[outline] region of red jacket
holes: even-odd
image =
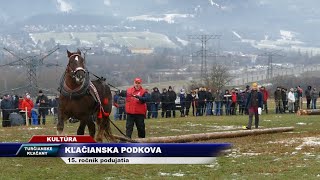
[[[237,101],[237,95],[234,91],[234,94],[233,92],[231,98],[233,103],[236,103]]]
[[[267,101],[269,97],[269,94],[267,90],[266,89],[264,90],[260,90],[261,94],[262,92],[263,97],[263,101]]]
[[[126,100],[125,108],[127,113],[130,114],[138,114],[145,115],[147,110],[147,108],[146,103],[142,103],[141,101],[134,97],[133,96],[135,95],[140,96],[142,97],[145,93],[146,91],[142,88],[141,88],[138,90],[137,90],[133,87],[127,89]]]
[[[31,111],[34,105],[31,99],[29,99],[25,98],[24,100],[23,98],[22,104],[22,108],[21,106],[22,110],[25,110],[27,107],[28,115],[29,119],[31,116]]]

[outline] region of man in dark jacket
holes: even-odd
[[[2,117],[3,115],[2,127],[10,127],[11,125],[9,118],[10,114],[10,113],[14,111],[14,105],[12,100],[10,96],[11,95],[5,95],[3,98],[2,102],[1,100]]]
[[[249,115],[249,119],[248,124],[246,127],[246,129],[251,129],[253,117],[254,114],[255,116],[255,128],[258,128],[259,124],[259,107],[261,112],[262,111],[261,109],[263,105],[262,94],[258,91],[258,87],[257,83],[253,83],[252,85],[252,89],[248,97],[246,105],[247,109],[248,107]]]
[[[208,89],[206,96],[206,113],[207,117],[209,115],[213,115],[213,110],[212,112],[213,104],[213,95],[211,89]]]
[[[119,120],[122,120],[122,116],[124,121],[125,119],[126,121],[126,117],[125,104],[126,98],[121,96],[120,95],[117,99],[118,112]]]
[[[190,91],[187,91],[185,102],[186,111],[185,112],[185,117],[189,116],[189,112],[191,105],[191,104],[193,100],[193,98]]]
[[[153,118],[158,118],[158,111],[159,105],[161,101],[161,95],[157,87],[155,87],[154,86],[153,91],[151,94],[151,101],[150,99],[151,103],[152,117]]]
[[[40,126],[40,119],[42,115],[42,125],[45,125],[46,121],[46,115],[48,111],[48,104],[49,102],[47,96],[44,95],[42,90],[39,90],[39,92],[38,96],[36,100],[36,104],[37,104],[39,108],[38,123]]]
[[[171,117],[171,110],[172,112],[172,117],[175,118],[175,108],[176,110],[175,105],[175,101],[177,97],[176,93],[174,92],[171,86],[170,85],[168,89],[169,103],[169,109],[168,107],[169,113],[169,117]]]
[[[162,91],[161,98],[161,106],[162,110],[161,114],[162,118],[166,117],[167,119],[169,116],[169,96],[166,88],[165,87]]]
[[[274,91],[274,95],[276,110],[276,114],[282,113],[283,112],[282,107],[282,103],[283,105],[282,101],[282,97],[281,88],[279,87],[278,86],[275,92]]]
[[[147,119],[150,119],[152,114],[152,103],[153,102],[150,101],[146,102],[147,108]],[[147,99],[148,97],[149,101],[151,97],[151,93],[150,93],[148,88],[145,89],[145,95]]]
[[[311,91],[312,87],[310,85],[309,87],[308,85],[307,90],[305,90],[305,94],[307,102],[307,109],[310,109],[311,95]]]

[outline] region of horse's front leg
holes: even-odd
[[[85,128],[87,124],[85,119],[78,119],[80,120],[80,124],[77,131],[77,135],[84,135]]]
[[[57,135],[62,135],[64,134],[63,130],[64,132],[64,123],[67,119],[66,114],[65,116],[64,112],[59,109],[58,116],[57,131]]]
[[[95,138],[96,131],[96,127],[94,121],[94,119],[91,115],[88,119],[87,126],[88,126],[89,134],[92,138]],[[98,141],[101,142],[103,141]]]

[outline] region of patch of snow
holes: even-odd
[[[191,127],[198,126],[202,126],[202,124],[194,124],[189,122],[188,121],[187,126],[193,126]]]
[[[174,174],[170,173],[167,173],[159,172],[159,175],[162,176],[174,176],[181,177],[185,175],[181,173],[172,173]]]
[[[306,125],[306,123],[301,122],[299,122],[295,124],[299,125]]]
[[[18,167],[20,167],[24,165],[18,164],[14,165]]]
[[[171,24],[175,23],[175,19],[178,18],[189,18],[189,17],[193,18],[195,16],[191,14],[164,14],[162,15],[155,16],[149,15],[145,15],[135,16],[127,17],[127,20],[132,21],[150,21],[159,22],[163,21],[169,23],[167,24]]]
[[[185,175],[181,173],[180,173],[175,173],[171,175],[174,176],[181,177]]]
[[[302,138],[303,142],[303,143],[294,149],[299,150],[300,150],[305,146],[320,146],[320,137],[304,137],[306,138]]]
[[[217,161],[214,161],[214,162],[208,165],[205,165],[205,167],[212,168],[217,168],[219,165]]]
[[[247,156],[256,156],[262,154],[260,153],[242,153],[242,155]]]
[[[44,129],[41,127],[30,127],[32,128],[28,128],[28,130],[33,130]]]
[[[315,155],[314,154],[305,152],[306,153],[302,153],[305,155],[309,157],[315,157]]]
[[[242,39],[242,38],[237,32],[233,31],[231,32],[240,39]]]
[[[183,130],[177,129],[171,129],[171,131],[177,131],[181,132]]]
[[[181,39],[178,37],[176,37],[177,41],[179,42],[184,46],[188,45],[189,42],[185,40]]]
[[[242,129],[242,127],[240,126],[208,126],[206,127],[212,128],[216,130],[231,130],[238,129]]]

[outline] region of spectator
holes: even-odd
[[[14,111],[15,109],[14,110],[14,105],[12,100],[10,96],[10,94],[9,96],[8,94],[4,96],[2,101],[1,101],[2,117],[2,127],[10,127],[11,125],[11,123],[9,119],[10,113]]]
[[[236,115],[236,108],[237,104],[236,106],[237,100],[237,92],[236,94],[234,87],[231,91],[231,98],[230,113],[232,115]]]
[[[267,102],[269,97],[269,93],[264,86],[261,86],[260,91],[262,93],[263,99],[263,111],[264,109],[267,115],[268,113],[268,107]]]
[[[192,105],[193,111],[193,116],[199,116],[199,110],[198,105],[199,107],[198,102],[199,102],[199,98],[198,94],[199,90],[198,88],[194,90],[192,95],[193,99]]]
[[[126,91],[121,91],[120,96],[126,97],[126,103],[125,108],[127,113],[126,130],[126,136],[130,138],[131,138],[133,130],[134,124],[136,125],[138,133],[138,137],[141,138],[145,138],[145,122],[144,122],[146,114],[147,108],[146,103],[150,100],[146,95],[146,91],[142,87],[142,79],[140,78],[135,78],[133,87],[129,87]]]
[[[222,110],[223,96],[222,91],[220,90],[216,90],[216,93],[214,95],[214,99],[216,107],[215,111],[215,115],[217,116],[221,116],[223,114]]]
[[[30,94],[26,93],[26,94],[21,104],[22,104],[21,107],[21,109],[25,111],[26,110],[28,111],[26,112],[28,117],[29,125],[31,125],[31,111],[34,105],[33,101],[31,99]]]
[[[42,125],[45,125],[46,121],[46,115],[48,111],[48,99],[46,95],[44,95],[42,90],[39,90],[39,92],[38,96],[36,100],[36,103],[39,107],[38,123],[40,126],[40,119],[42,116]]]
[[[185,111],[186,97],[185,90],[183,89],[180,90],[180,96],[179,94],[180,100],[180,107],[181,105],[180,113],[181,113],[180,117],[185,117]]]
[[[223,101],[225,105],[225,107],[226,115],[230,115],[231,113],[230,109],[231,105],[231,100],[232,102],[231,97],[231,95],[229,91],[230,90],[225,90],[224,98]]]
[[[282,104],[282,99],[281,88],[279,87],[278,86],[275,92],[274,91],[274,95],[276,110],[276,114],[282,113],[283,112],[282,107],[283,102]]]
[[[126,120],[126,116],[125,105],[126,98],[121,96],[120,95],[117,99],[118,110],[119,114],[118,112],[119,121],[120,119],[121,121],[123,116],[123,120]]]
[[[19,100],[19,96],[17,95],[12,95],[12,97],[11,97],[14,107],[14,111],[13,112],[19,113],[20,109],[19,108],[20,103]]]
[[[246,103],[245,99],[244,101],[245,95],[246,92],[242,90],[240,90],[239,99],[238,101],[239,105],[239,114],[242,115],[244,114],[245,110],[245,104],[246,106],[245,101]]]
[[[283,113],[285,113],[288,108],[288,101],[287,96],[288,98],[288,93],[286,88],[282,88],[281,94],[282,98],[283,106]]]
[[[177,97],[176,93],[174,92],[172,87],[170,85],[168,89],[169,103],[169,108],[168,106],[169,113],[169,117],[171,117],[171,110],[172,112],[172,117],[175,118],[175,109],[176,109],[175,105],[175,101]]]
[[[305,90],[305,94],[307,102],[307,109],[310,109],[311,95],[311,91],[312,87],[310,85],[309,87],[308,85],[307,90]]]
[[[113,97],[113,106],[115,107],[114,110],[114,120],[119,120],[119,111],[117,101],[119,97],[119,91],[116,91]]]
[[[198,104],[198,112],[199,116],[202,116],[204,114],[205,110],[206,94],[206,89],[204,87],[200,87],[202,88],[199,88],[198,97],[199,97]]]
[[[295,89],[291,88],[288,94],[288,109],[289,113],[294,113],[294,105],[295,101],[294,90]]]
[[[315,87],[314,87],[311,92],[311,100],[312,102],[311,107],[312,105],[311,109],[318,109],[316,107],[316,103],[318,96],[319,98],[319,93],[316,89]]]
[[[191,104],[193,100],[191,99],[193,99],[191,94],[190,91],[187,91],[187,93],[185,103],[186,109],[185,113],[185,117],[188,117],[189,116],[189,112],[191,105]]]
[[[303,99],[302,98],[303,94],[303,90],[299,85],[297,88],[298,96],[299,105],[298,103],[298,109],[302,109],[303,108],[302,103],[303,105]]]
[[[208,89],[206,96],[206,113],[207,117],[209,115],[213,115],[213,109],[212,111],[213,107],[213,97],[211,89]]]
[[[152,114],[151,103],[153,102],[148,101],[147,103],[146,101],[147,109],[147,119],[150,119]],[[149,93],[149,89],[146,88],[145,91],[145,96],[148,97],[146,98],[150,100],[151,94]]]
[[[297,88],[294,88],[294,95],[295,99],[294,106],[294,112],[297,112],[299,110],[299,106],[300,102],[299,104],[300,100],[298,90]]]
[[[258,87],[257,83],[253,83],[252,85],[252,89],[248,96],[246,106],[248,108],[249,114],[249,119],[248,124],[246,127],[246,129],[251,129],[253,117],[254,114],[255,116],[255,128],[257,129],[259,125],[259,117],[258,108],[262,108],[263,104],[262,100],[262,96],[261,92],[258,91]]]
[[[161,114],[162,118],[166,117],[167,119],[169,116],[169,96],[166,88],[165,87],[162,91],[161,98],[161,106],[162,110]]]
[[[22,106],[22,103],[24,99],[21,95],[20,97],[19,95],[18,106],[19,111],[24,110]]]
[[[151,94],[151,100],[150,100],[152,104],[151,103],[152,118],[158,118],[158,111],[159,105],[161,101],[161,95],[157,87],[155,87],[154,86],[153,91]]]

